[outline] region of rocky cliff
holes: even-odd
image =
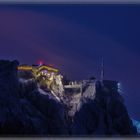
[[[100,82],[96,82],[96,92],[92,85],[85,87],[84,93],[80,95],[73,95],[73,97],[64,97],[62,102],[55,99],[49,91],[45,92],[45,93],[38,89],[37,82],[33,81],[24,82],[19,80],[17,74],[17,69],[18,61],[9,61],[1,60],[0,63],[0,135],[33,136],[73,136],[112,136],[136,136],[137,132],[129,116],[122,97],[119,93],[115,91],[111,91],[109,88],[102,86]],[[69,100],[67,99],[72,98]]]

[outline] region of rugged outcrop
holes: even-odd
[[[59,103],[54,100],[55,99],[50,99],[49,96],[45,95],[41,95],[37,90],[37,86],[35,82],[32,82],[21,84],[18,79],[17,74],[17,69],[18,62],[16,61],[11,62],[7,61],[0,61],[0,114],[0,134],[7,135],[7,134],[12,135],[48,135],[65,134],[65,130],[63,126],[63,121],[61,117],[63,112],[64,111],[60,111],[63,110]]]
[[[96,86],[93,86],[93,84],[84,86],[82,94],[80,93],[67,96],[67,95],[63,97],[63,100],[59,101],[52,95],[50,91],[42,91],[34,80],[26,81],[18,78],[17,73],[17,69],[18,61],[9,61],[1,60],[0,63],[0,135],[11,135],[32,136],[36,135],[41,136],[82,136],[90,136],[106,136],[110,135],[125,136],[136,136],[137,132],[127,112],[123,99],[119,93],[114,90],[110,90],[110,88],[105,85],[101,85],[101,82],[96,82]]]
[[[138,134],[140,135],[140,122],[133,119],[132,118],[133,125],[136,126]]]
[[[98,85],[99,87],[96,86],[97,89],[95,98],[94,99],[94,100],[89,99],[84,102],[81,107],[79,111],[77,111],[74,117],[73,132],[75,135],[79,135],[86,134],[84,135],[103,136],[108,136],[112,135],[121,136],[126,136],[131,135],[133,136],[137,134],[136,128],[133,125],[131,119],[130,119],[126,108],[124,104],[123,99],[119,93],[114,91],[110,92],[109,90],[104,89],[104,87]]]

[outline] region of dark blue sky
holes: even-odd
[[[0,5],[0,55],[1,59],[17,59],[22,63],[26,63],[30,64],[34,63],[38,60],[43,60],[47,63],[52,64],[60,69],[62,73],[64,73],[69,77],[73,79],[86,79],[93,75],[99,79],[101,58],[103,55],[105,62],[105,79],[118,80],[122,83],[122,89],[124,92],[125,104],[126,104],[130,114],[135,119],[140,120],[139,102],[140,96],[139,90],[140,68],[140,41],[139,37],[140,33],[140,5],[75,5],[57,5]]]

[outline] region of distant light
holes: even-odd
[[[47,70],[43,70],[43,74],[44,72],[45,74],[49,72]]]
[[[41,66],[42,65],[45,63],[41,60],[40,60],[36,63]]]
[[[32,70],[32,67],[30,66],[18,66],[18,70],[26,70],[24,71],[28,70],[26,71],[31,70]]]
[[[121,85],[120,81],[118,84],[118,87],[122,86]]]
[[[121,94],[122,90],[122,85],[119,81],[118,86],[118,92],[120,92]]]

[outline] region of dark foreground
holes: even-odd
[[[84,95],[76,100],[80,99],[78,105],[78,110],[72,110],[74,113],[74,115],[69,115],[69,111],[71,106],[62,102],[58,102],[49,92],[50,91],[46,92],[46,95],[41,94],[37,87],[36,83],[32,83],[24,84],[19,81],[17,74],[17,69],[18,61],[0,61],[0,135],[3,136],[96,136],[137,136],[137,132],[135,127],[133,125],[131,120],[129,116],[122,97],[118,92],[111,90],[106,87],[103,88],[99,81],[96,87],[96,93],[93,97],[92,92],[87,96]]]

